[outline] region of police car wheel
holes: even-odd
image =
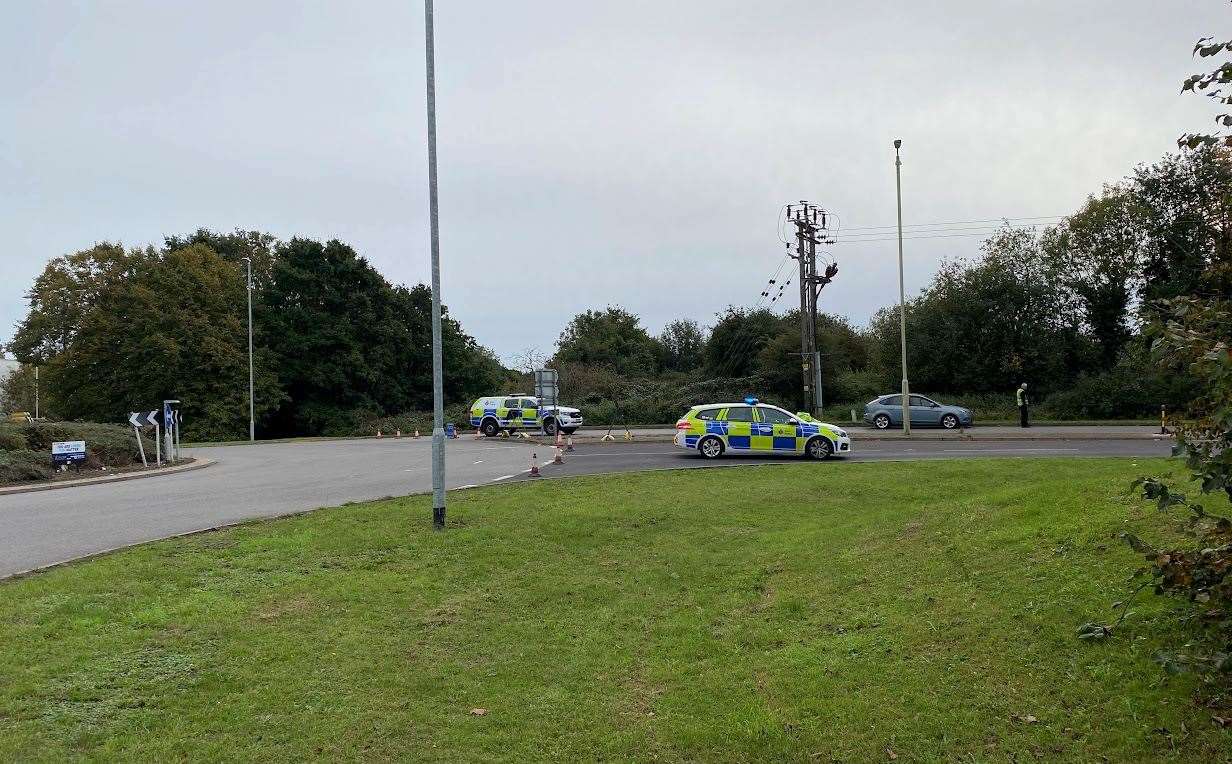
[[[889,416],[885,414],[878,414],[873,421],[875,427],[882,430],[890,428],[891,421]]]
[[[500,430],[498,424],[493,420],[485,420],[481,425],[481,432],[487,437],[496,437]]]
[[[941,420],[942,427],[946,429],[953,429],[957,427],[959,423],[957,417],[952,414],[946,414]]]
[[[830,441],[824,437],[815,437],[806,444],[806,452],[809,457],[816,460],[824,460],[830,457],[833,452],[833,447]]]
[[[551,436],[555,435],[557,427],[556,421],[551,418],[544,419],[543,430],[546,435]]]
[[[716,437],[705,437],[698,444],[698,451],[704,459],[714,459],[722,455],[724,448],[722,441]]]

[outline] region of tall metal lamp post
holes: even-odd
[[[446,513],[444,480],[445,464],[444,460],[445,438],[443,416],[443,371],[440,284],[437,158],[434,52],[433,0],[425,0],[425,34],[428,167],[430,217],[430,235],[432,303],[433,415],[432,451],[433,527],[439,531],[445,528]]]
[[[896,172],[898,261],[900,296],[900,337],[902,372],[901,399],[902,409],[902,423],[904,435],[910,436],[909,385],[908,381],[905,309],[902,218],[901,187],[901,166],[900,149],[902,143],[901,139],[894,139],[894,145],[896,156],[895,162]]]
[[[252,265],[251,258],[245,256],[244,260],[247,268],[247,298],[248,320],[248,355],[249,377],[249,412],[250,416],[249,427],[249,434],[250,442],[255,442],[255,419],[254,386],[253,339],[252,278]]]

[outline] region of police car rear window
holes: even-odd
[[[721,410],[716,408],[714,409],[705,409],[698,412],[697,411],[696,418],[703,420],[716,420]]]

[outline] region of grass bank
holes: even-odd
[[[1092,645],[1075,639],[1076,626],[1092,618],[1107,619],[1138,559],[1111,536],[1126,528],[1157,539],[1167,523],[1125,493],[1131,477],[1166,463],[1146,460],[984,460],[967,462],[770,466],[554,481],[451,493],[451,529],[432,534],[425,497],[362,504],[145,546],[0,586],[0,759],[134,758],[507,760],[580,759],[753,760],[1227,760],[1230,739],[1194,701],[1196,684],[1187,676],[1167,680],[1149,656],[1176,639],[1170,603],[1147,598],[1112,641]]]

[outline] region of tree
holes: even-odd
[[[1062,388],[1084,366],[1090,349],[1081,334],[1076,309],[1041,251],[1040,238],[1033,230],[1007,227],[983,242],[981,256],[971,261],[945,261],[927,288],[907,305],[909,373],[915,390],[978,392],[1009,390],[1024,380],[1043,390]],[[873,363],[887,383],[899,378],[899,339],[897,310],[888,307],[874,316],[871,328]]]
[[[1144,207],[1131,185],[1106,186],[1102,195],[1089,197],[1083,208],[1043,234],[1041,246],[1048,270],[1056,275],[1070,302],[1078,306],[1086,329],[1095,341],[1101,368],[1112,368],[1133,333],[1131,303],[1142,284],[1144,263]]]
[[[513,368],[517,371],[525,375],[533,376],[534,372],[545,367],[548,360],[545,354],[533,347],[527,347],[513,357]]]
[[[1166,156],[1157,164],[1137,168],[1133,179],[1134,189],[1143,210],[1145,247],[1143,285],[1140,297],[1147,307],[1156,300],[1197,293],[1200,289],[1217,292],[1228,288],[1231,282],[1212,283],[1208,266],[1232,256],[1232,151],[1216,146],[1204,146],[1195,150]]]
[[[690,319],[678,319],[667,324],[658,339],[662,348],[664,368],[669,371],[690,372],[704,364],[703,354],[706,342],[705,333],[697,322]]]
[[[628,376],[640,376],[657,373],[659,366],[659,351],[656,343],[641,325],[637,316],[617,306],[611,306],[601,311],[589,310],[574,317],[560,335],[556,357],[557,364],[567,363],[600,366]]]
[[[186,436],[211,439],[237,437],[247,430],[247,370],[244,284],[238,270],[202,244],[161,252],[150,248],[126,251],[117,245],[106,244],[51,261],[30,292],[31,310],[18,329],[11,347],[23,362],[42,364],[48,408],[65,418],[121,422],[130,411],[153,408],[169,397],[182,400]],[[277,380],[267,371],[259,372],[258,386],[266,395],[257,401],[258,414],[279,403]]]
[[[726,311],[720,314],[705,345],[705,359],[708,373],[717,377],[742,377],[756,374],[758,367],[758,355],[772,338],[780,332],[782,320],[768,309],[750,310],[729,306]]]
[[[20,364],[16,369],[0,378],[0,412],[10,412],[25,411],[32,415],[36,412],[35,400],[36,396],[35,367],[30,364]],[[38,408],[40,415],[46,415],[46,407],[40,397],[40,404]]]
[[[349,246],[334,239],[325,243],[298,238],[277,246],[270,284],[262,297],[257,323],[261,344],[271,350],[278,375],[287,396],[269,424],[273,434],[321,434],[350,432],[362,419],[430,408],[432,401],[430,290],[422,284],[411,288],[391,285]],[[477,345],[442,308],[442,342],[445,373],[444,390],[447,400],[459,400],[493,390],[505,375],[493,353]]]

